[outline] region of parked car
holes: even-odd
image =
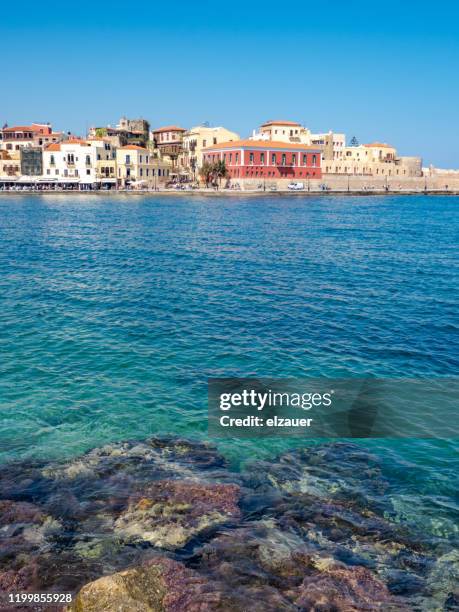
[[[288,185],[288,189],[293,190],[304,190],[304,183],[302,182],[293,182]]]

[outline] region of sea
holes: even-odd
[[[247,460],[272,458],[290,446],[317,444],[317,440],[273,439],[211,440],[207,432],[207,378],[234,377],[301,378],[315,377],[442,378],[459,376],[459,197],[450,196],[350,196],[271,194],[257,196],[115,194],[0,194],[0,462],[68,459],[96,447],[123,440],[143,440],[153,435],[173,435],[215,442],[237,471]],[[427,424],[423,438],[355,440],[378,456],[408,512],[427,515],[457,531],[458,442],[452,438],[431,439]]]

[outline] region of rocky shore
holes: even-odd
[[[454,547],[455,527],[428,518],[422,525],[410,519],[409,513],[391,493],[391,483],[384,475],[378,460],[356,444],[335,443],[288,451],[270,462],[254,461],[241,472],[232,471],[223,456],[212,445],[176,438],[154,438],[147,441],[118,443],[100,448],[66,462],[20,462],[4,465],[0,474],[0,586],[2,610],[66,610],[70,612],[230,612],[406,610],[456,610],[459,605],[459,557]],[[36,604],[24,606],[8,604],[7,593],[73,593],[74,601],[65,607]]]

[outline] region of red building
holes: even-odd
[[[220,160],[225,162],[230,179],[253,179],[257,178],[298,180],[311,179],[318,179],[322,178],[321,163],[321,148],[300,144],[273,141],[239,140],[211,146],[204,149],[204,160],[211,163]]]

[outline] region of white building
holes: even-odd
[[[294,143],[309,145],[310,143],[310,130],[297,122],[280,120],[269,120],[261,125],[258,132],[254,130],[250,140],[275,141],[279,142]]]
[[[80,189],[93,189],[101,187],[111,187],[116,185],[116,154],[111,143],[102,139],[85,140],[73,139],[63,142],[49,145],[43,152],[43,182],[51,184],[64,185],[68,187],[73,186]]]

